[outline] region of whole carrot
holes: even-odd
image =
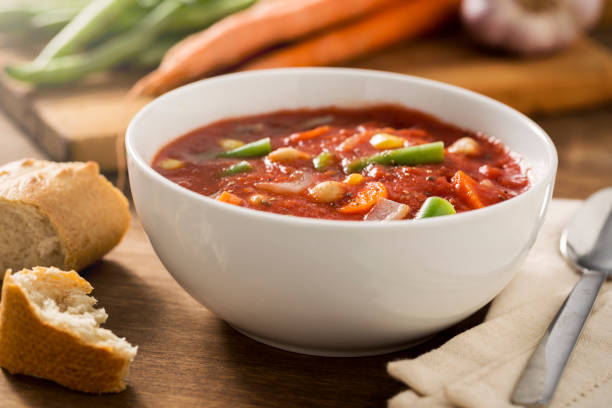
[[[291,40],[358,16],[391,3],[397,3],[399,0],[266,0],[244,11],[227,18],[199,33],[190,36],[171,49],[164,58],[159,68],[138,82],[132,90],[132,94],[159,94],[200,77],[216,69],[236,64],[257,52],[273,45]]]
[[[377,50],[402,40],[418,36],[429,30],[433,29],[458,10],[460,0],[413,0],[391,5],[359,20],[328,31],[298,43],[266,54],[242,67],[242,70],[248,70],[283,67],[330,65],[351,59]]]

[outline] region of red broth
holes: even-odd
[[[259,115],[221,120],[191,132],[171,142],[157,153],[152,164],[154,169],[168,179],[192,191],[233,204],[257,210],[304,217],[344,220],[364,220],[380,197],[406,206],[400,218],[413,219],[427,198],[437,195],[451,203],[457,213],[500,203],[529,189],[529,178],[519,156],[493,137],[462,129],[421,112],[393,105],[378,105],[355,109],[333,107],[309,110],[287,110]],[[361,169],[347,170],[347,164],[385,151],[440,141],[444,143],[444,156],[441,162],[410,165],[371,163]],[[220,158],[216,156],[223,151],[268,137],[273,153],[251,158]],[[327,194],[322,202],[316,186],[327,181],[333,181],[332,195]],[[245,160],[248,171],[232,175],[224,175],[224,170]],[[329,165],[316,170],[312,160],[323,152],[328,152]]]

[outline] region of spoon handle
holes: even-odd
[[[604,273],[588,270],[584,270],[581,278],[571,292],[550,325],[530,359],[514,389],[512,396],[513,403],[530,407],[536,407],[548,404],[552,398],[557,385],[572,351],[579,337],[601,287],[606,278]]]

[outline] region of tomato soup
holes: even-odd
[[[378,105],[360,108],[327,108],[307,110],[285,110],[266,114],[221,120],[198,129],[178,138],[161,149],[154,158],[152,166],[160,174],[183,187],[226,203],[262,211],[305,217],[342,220],[401,220],[446,215],[477,209],[510,199],[529,188],[529,177],[520,157],[492,136],[460,128],[418,111],[394,105]]]

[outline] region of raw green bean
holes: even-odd
[[[175,32],[184,32],[196,30],[204,28],[228,15],[239,11],[252,5],[257,0],[213,0],[202,3],[196,3],[187,7],[176,14],[167,26],[166,31]]]
[[[256,0],[200,0],[188,4],[186,7],[177,12],[165,27],[164,32],[174,34],[189,34],[194,31],[203,29],[222,18],[252,5]],[[113,35],[127,30],[136,23],[147,13],[148,9],[143,5],[139,4],[125,10],[116,17],[100,37],[102,40],[109,35]],[[52,30],[57,26],[61,27],[69,23],[71,19],[59,19],[50,21],[43,19],[38,25]]]
[[[455,214],[456,212],[452,204],[448,201],[440,197],[434,196],[426,199],[425,201],[417,213],[414,219],[420,219],[448,215]]]
[[[264,156],[271,152],[270,138],[264,138],[242,146],[235,149],[220,153],[215,156],[221,158],[246,158],[259,157]]]
[[[331,165],[334,160],[334,154],[329,152],[323,152],[317,156],[313,159],[313,164],[314,168],[318,171],[323,171],[328,167]]]
[[[6,32],[15,30],[22,31],[32,28],[32,19],[34,19],[39,15],[47,13],[52,13],[58,10],[71,9],[77,11],[85,5],[85,0],[75,0],[29,1],[7,2],[3,0],[0,6],[0,31]]]
[[[410,165],[434,163],[438,163],[444,161],[444,146],[443,142],[435,142],[391,150],[387,150],[368,157],[355,160],[345,166],[345,172],[350,173],[358,172],[370,164],[374,163],[388,165]]]
[[[33,16],[30,20],[30,24],[33,29],[41,31],[48,34],[54,34],[58,32],[72,19],[81,11],[81,8],[76,8],[59,8],[57,9],[39,13]]]
[[[136,57],[129,61],[128,65],[140,68],[154,68],[160,63],[163,57],[168,50],[181,39],[173,36],[170,38],[165,38],[161,39],[140,52]]]
[[[229,176],[238,174],[252,171],[253,167],[249,162],[245,161],[241,161],[230,166],[222,171],[222,176]]]
[[[57,84],[75,81],[91,73],[105,70],[113,67],[147,47],[150,43],[154,41],[172,15],[184,5],[181,0],[165,0],[144,17],[141,21],[126,33],[116,37],[88,53],[73,55],[55,58],[43,66],[32,64],[17,66],[9,66],[4,69],[11,76],[16,79],[37,84]]]
[[[35,60],[35,65],[43,65],[47,63],[52,59],[58,57],[68,55],[78,50],[106,29],[113,19],[130,6],[134,5],[136,0],[94,0],[87,6],[50,41]]]

